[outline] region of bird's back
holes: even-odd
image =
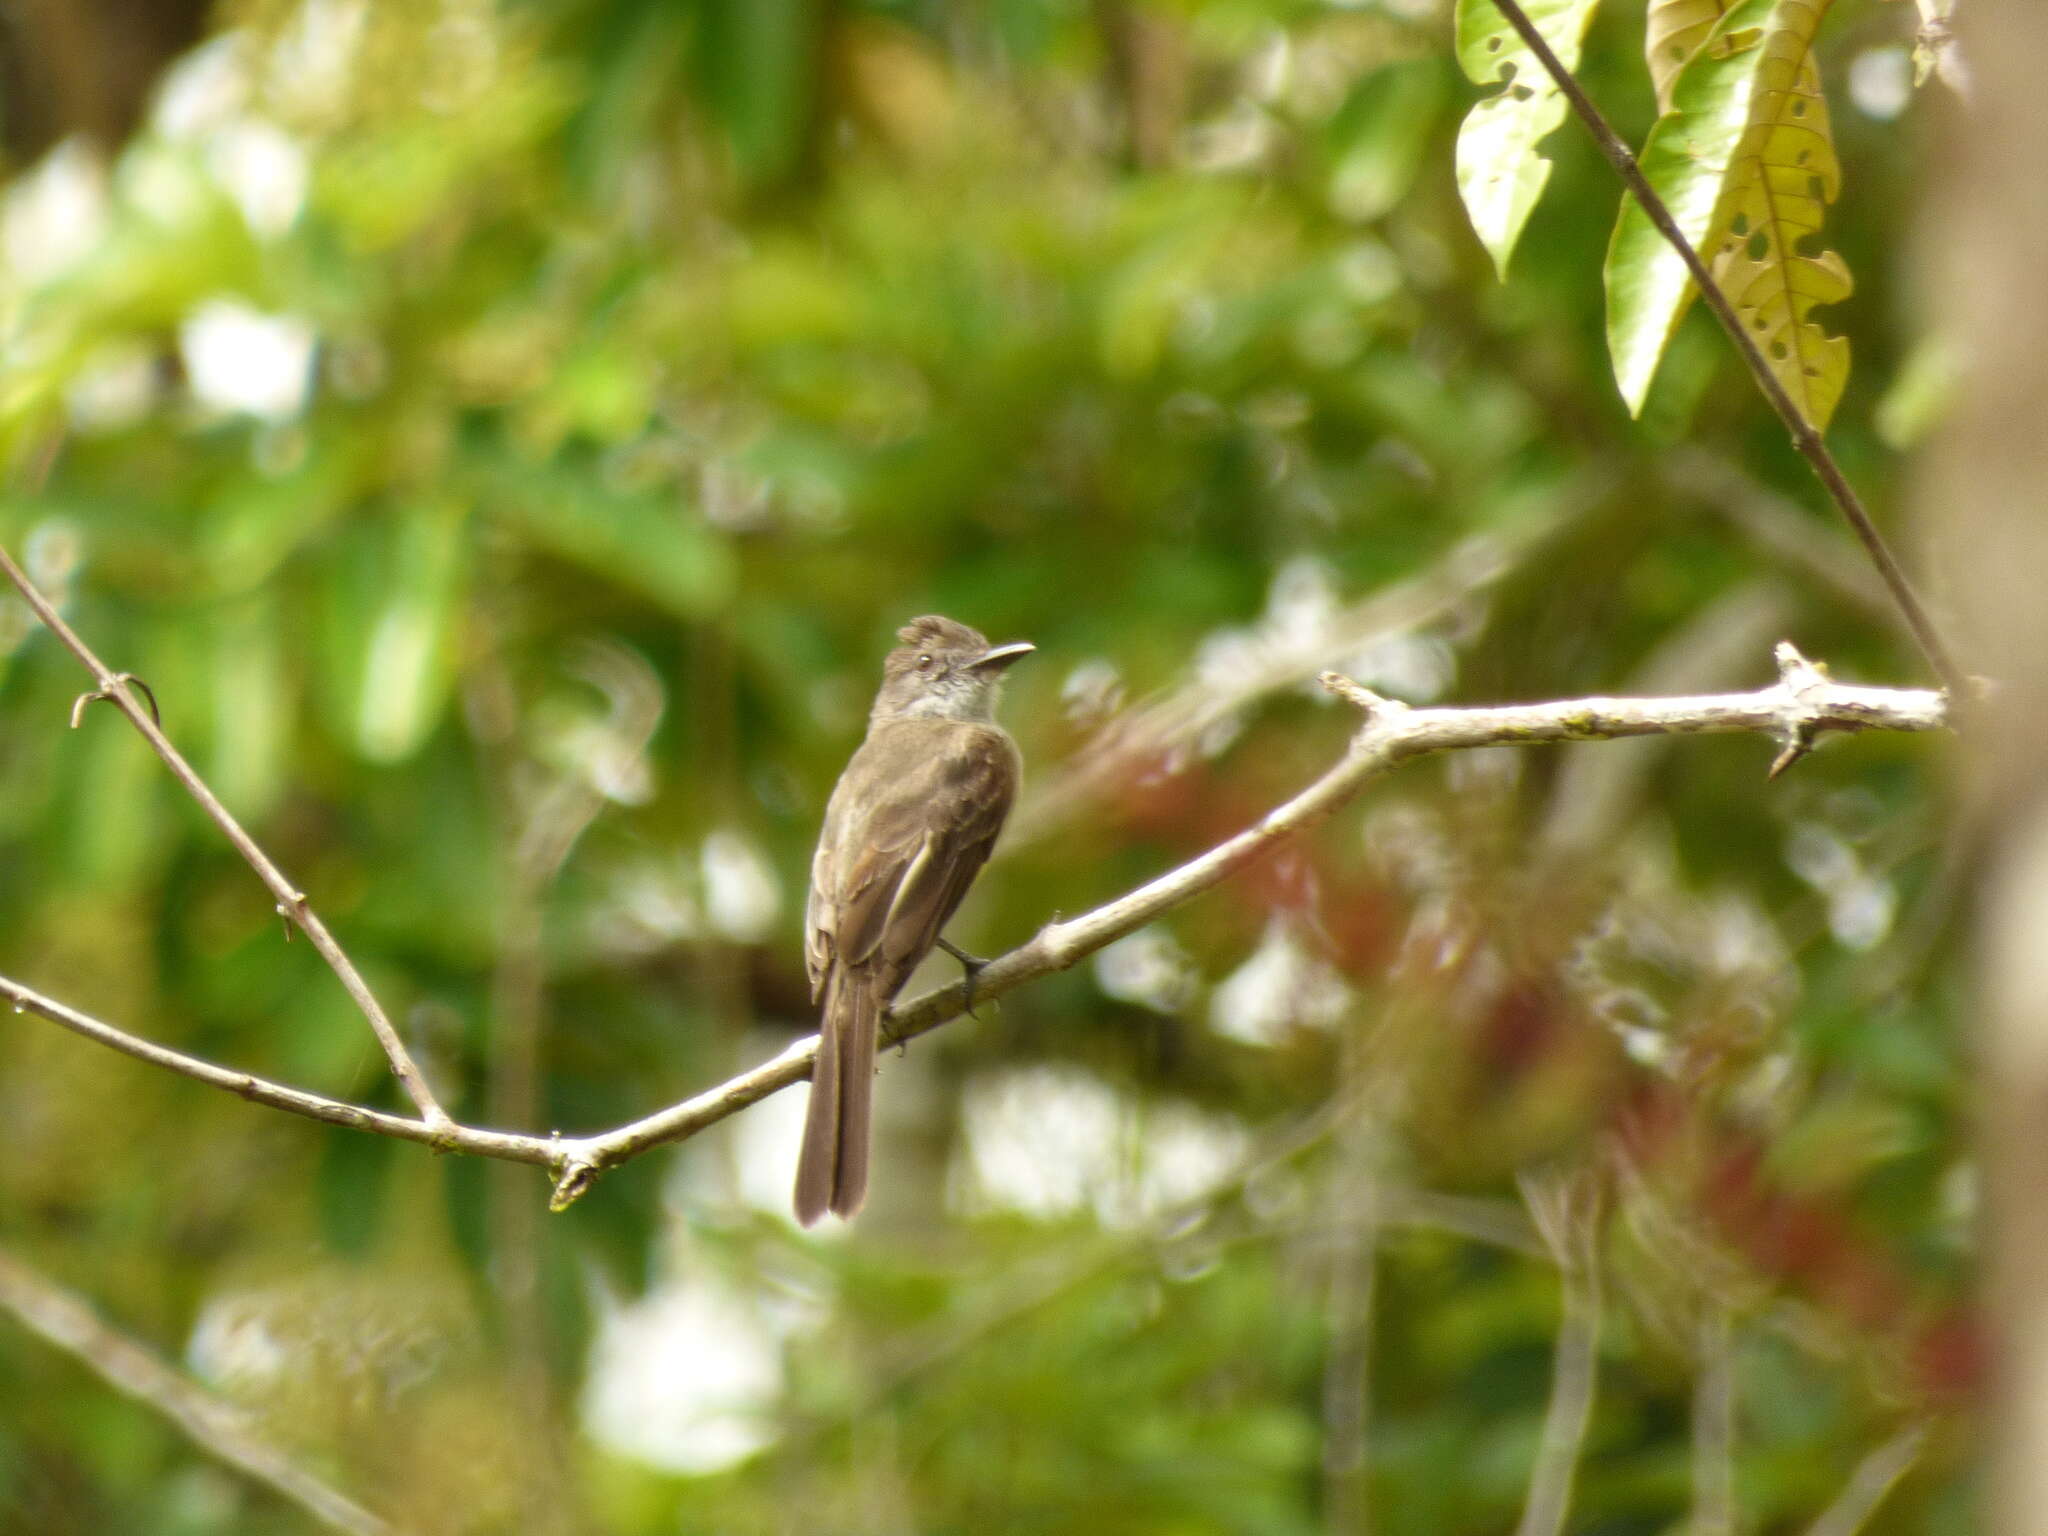
[[[1022,778],[1019,750],[1005,731],[992,724],[933,718],[903,718],[875,723],[833,793],[814,864],[807,914],[807,962],[814,995],[821,994],[835,965],[860,972],[891,999],[934,944],[994,846]]]

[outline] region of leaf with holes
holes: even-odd
[[[1660,114],[1672,111],[1672,92],[1679,73],[1704,44],[1718,19],[1731,7],[1735,0],[1650,0],[1646,16],[1645,56],[1656,92]]]
[[[1850,345],[1845,337],[1829,337],[1809,316],[1814,307],[1846,300],[1854,284],[1838,253],[1817,248],[1827,207],[1839,193],[1840,171],[1811,44],[1828,0],[1780,0],[1779,13],[1785,24],[1768,32],[1751,123],[1731,169],[1729,192],[1707,256],[1710,269],[1791,398],[1814,427],[1825,430],[1847,381]]]
[[[1552,168],[1551,161],[1537,152],[1537,144],[1561,124],[1567,105],[1546,72],[1490,0],[1459,0],[1456,16],[1456,48],[1461,67],[1475,84],[1503,86],[1471,108],[1460,130],[1456,155],[1458,187],[1475,231],[1503,276],[1525,223],[1545,187]],[[1568,71],[1577,67],[1582,41],[1598,0],[1529,0],[1523,9]]]
[[[1809,318],[1814,306],[1840,301],[1851,290],[1847,269],[1836,254],[1809,252],[1840,177],[1811,48],[1829,0],[1737,0],[1695,51],[1673,88],[1673,109],[1654,128],[1642,156],[1643,171],[1664,198],[1681,230],[1706,260],[1793,401],[1816,427],[1825,427],[1847,379],[1847,342],[1827,336]],[[1623,206],[1608,256],[1609,337],[1618,385],[1632,412],[1639,412],[1669,339],[1694,294],[1684,263],[1631,200]]]

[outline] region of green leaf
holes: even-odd
[[[1769,1151],[1768,1165],[1778,1181],[1791,1192],[1808,1195],[1850,1189],[1874,1167],[1922,1150],[1927,1137],[1916,1117],[1901,1103],[1842,1089],[1818,1097],[1779,1132]]]
[[[510,469],[486,465],[479,478],[488,502],[535,544],[654,601],[670,614],[693,619],[723,603],[735,579],[734,557],[724,538],[676,495],[608,490],[588,476],[556,468]]]
[[[384,1227],[389,1207],[389,1176],[397,1143],[386,1137],[331,1131],[324,1138],[315,1180],[315,1197],[321,1235],[332,1252],[359,1259],[373,1251]]]
[[[724,130],[734,161],[746,179],[756,184],[772,182],[790,173],[798,165],[814,109],[814,81],[819,50],[825,45],[819,31],[826,8],[809,0],[710,0],[696,7],[699,32],[694,61],[698,88],[709,115]]]
[[[218,604],[209,612],[205,626],[210,660],[212,717],[207,769],[209,786],[241,817],[258,820],[273,808],[283,792],[288,774],[292,717],[290,671],[277,604],[272,594],[262,592]]]
[[[1461,68],[1477,85],[1502,84],[1502,89],[1474,105],[1460,130],[1456,154],[1458,187],[1475,231],[1503,277],[1523,227],[1547,183],[1553,163],[1536,152],[1538,144],[1562,123],[1567,105],[1542,66],[1490,0],[1459,0],[1456,16],[1456,47]],[[1575,69],[1597,0],[1532,0],[1524,9],[1567,70]]]
[[[1873,411],[1873,423],[1881,440],[1896,452],[1905,452],[1919,446],[1941,422],[1955,401],[1963,373],[1962,359],[1952,337],[1938,333],[1917,341],[1894,371],[1893,379]]]
[[[1706,41],[1715,24],[1730,7],[1734,0],[1650,0],[1646,16],[1645,55],[1655,88],[1660,114],[1672,111],[1672,91],[1680,73]]]
[[[454,675],[454,637],[467,583],[467,509],[458,503],[422,506],[406,516],[396,535],[394,557],[387,568],[388,592],[369,634],[357,709],[356,740],[360,752],[372,761],[393,762],[412,755],[438,720]]]
[[[1329,133],[1332,156],[1329,184],[1331,205],[1344,218],[1363,223],[1383,217],[1408,193],[1430,142],[1445,93],[1446,78],[1438,58],[1395,61],[1362,79],[1331,123]]]
[[[1701,250],[1712,231],[1729,170],[1749,122],[1751,98],[1763,60],[1762,33],[1777,0],[1743,0],[1715,26],[1709,45],[1679,77],[1672,110],[1656,123],[1640,155],[1641,168],[1689,243]],[[1632,414],[1639,414],[1661,357],[1695,292],[1685,265],[1631,196],[1625,197],[1609,248],[1605,276],[1608,298],[1608,339],[1618,387]]]
[[[1794,402],[1815,426],[1825,428],[1847,378],[1848,343],[1825,335],[1809,318],[1812,307],[1846,298],[1852,285],[1839,255],[1802,250],[1820,231],[1825,209],[1839,188],[1839,167],[1812,57],[1813,40],[1830,0],[1742,0],[1719,19],[1676,79],[1670,112],[1653,128],[1640,162],[1685,236],[1704,258]],[[1632,413],[1639,413],[1669,341],[1695,292],[1684,263],[1631,199],[1624,204],[1607,257],[1609,343],[1618,385]]]

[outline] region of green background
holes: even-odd
[[[70,257],[12,234],[0,276],[0,535],[107,659],[151,683],[172,737],[315,903],[466,1122],[595,1131],[713,1085],[810,1029],[798,924],[811,840],[897,624],[932,610],[1038,646],[1004,704],[1029,766],[1026,802],[953,936],[989,953],[1149,879],[1246,824],[1335,760],[1352,720],[1305,681],[1326,665],[1418,703],[1763,686],[1780,637],[1858,681],[1925,680],[1778,426],[1704,314],[1683,326],[1639,423],[1615,398],[1598,279],[1619,189],[1571,125],[1505,285],[1463,221],[1450,146],[1469,102],[1440,6],[1223,0],[889,4],[795,0],[298,7],[225,5],[102,176],[100,221]],[[287,1119],[10,1015],[0,1045],[0,1243],[250,1410],[257,1430],[360,1502],[414,1531],[1501,1532],[1519,1518],[1551,1383],[1561,1295],[1517,1181],[1601,1191],[1598,1389],[1567,1529],[1610,1536],[1671,1531],[1724,1472],[1745,1532],[1804,1530],[1871,1451],[1918,1423],[1929,1437],[1868,1531],[1968,1529],[1971,1207],[1938,741],[1871,736],[1837,743],[1769,785],[1770,742],[1738,737],[1473,754],[1405,767],[1301,845],[1170,915],[1149,945],[1045,979],[884,1061],[877,1197],[851,1232],[799,1233],[783,1215],[797,1093],[608,1175],[567,1214],[545,1217],[545,1177]],[[64,728],[85,677],[11,597],[0,599],[0,972],[158,1041],[345,1099],[402,1107],[366,1026],[259,885],[110,709]],[[1907,308],[1907,227],[1923,191],[1926,97],[1894,119],[1855,107],[1849,74],[1901,64],[1911,7],[1841,0],[1821,41],[1846,187],[1828,231],[1859,285],[1828,317],[1857,355],[1830,444],[1888,526],[1943,369]],[[291,1533],[315,1527],[34,1337],[0,1322],[0,1528],[27,1533]],[[305,404],[263,416],[209,400],[193,318],[225,300],[313,338]],[[1639,7],[1611,5],[1589,35],[1582,76],[1633,141],[1652,120]],[[1173,690],[1214,718],[1089,777],[1121,712]],[[278,135],[305,182],[276,223],[248,178]],[[49,163],[15,155],[8,229]],[[1003,1156],[1043,1164],[1035,1190],[989,1172]]]

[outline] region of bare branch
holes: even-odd
[[[107,1325],[88,1303],[0,1248],[0,1304],[30,1331],[84,1363],[112,1387],[165,1416],[207,1453],[276,1492],[325,1525],[351,1536],[397,1536],[396,1529],[309,1473],[254,1432],[245,1412],[201,1387],[146,1346]]]
[[[371,1026],[393,1070],[425,1122],[438,1129],[451,1123],[368,985],[307,900],[255,842],[179,752],[159,726],[155,696],[131,674],[113,672],[83,641],[5,549],[0,547],[0,572],[15,586],[34,613],[95,679],[96,687],[75,702],[71,722],[77,728],[87,705],[104,700],[120,710],[273,894],[285,923],[298,926],[332,969]]]
[[[1339,762],[1309,786],[1246,829],[1179,867],[1089,913],[1048,923],[1027,943],[989,962],[976,979],[976,997],[997,997],[1075,963],[1228,879],[1282,842],[1323,822],[1369,783],[1408,760],[1449,750],[1667,735],[1761,732],[1802,753],[1827,732],[1944,730],[1949,704],[1938,692],[1839,685],[1787,644],[1779,645],[1780,682],[1756,692],[1660,698],[1592,698],[1517,705],[1417,709],[1384,699],[1331,672],[1323,684],[1366,714]],[[155,1045],[0,976],[0,994],[13,1005],[122,1052],[272,1107],[332,1124],[429,1144],[442,1149],[549,1167],[557,1176],[552,1205],[560,1210],[585,1192],[600,1173],[662,1144],[683,1140],[810,1075],[818,1038],[800,1038],[772,1059],[702,1093],[609,1131],[574,1138],[548,1137],[403,1118],[291,1088]],[[964,1012],[964,982],[956,981],[895,1007],[889,1020],[892,1043],[928,1033]]]
[[[1686,693],[1726,687],[1747,673],[1756,655],[1785,627],[1796,607],[1792,593],[1777,579],[1764,578],[1738,583],[1699,609],[1651,650],[1627,680],[1632,691],[1648,694]],[[1569,753],[1553,777],[1536,842],[1542,864],[1552,870],[1562,870],[1590,850],[1604,846],[1638,806],[1648,790],[1653,769],[1673,752],[1677,740],[1667,737],[1612,744],[1601,750]],[[1862,564],[1849,567],[1862,577],[1869,574]]]
[[[1705,301],[1742,356],[1759,387],[1790,431],[1794,447],[1808,462],[1875,565],[1900,614],[1942,685],[1956,698],[1963,698],[1964,677],[1913,589],[1903,569],[1825,445],[1821,433],[1809,422],[1775,375],[1754,337],[1742,326],[1735,309],[1640,168],[1636,158],[1560,60],[1516,0],[1492,0],[1497,9],[1539,61],[1656,229],[1680,256]]]
[[[0,994],[17,1014],[33,1014],[131,1057],[194,1079],[256,1103],[333,1125],[475,1154],[549,1166],[559,1161],[554,1142],[529,1136],[504,1134],[446,1123],[437,1125],[336,1100],[231,1069],[145,1040],[45,996],[20,983],[0,975]]]
[[[1386,1185],[1379,1191],[1379,1219],[1386,1228],[1409,1228],[1442,1232],[1537,1259],[1551,1257],[1522,1210],[1506,1200],[1449,1194],[1399,1185]]]

